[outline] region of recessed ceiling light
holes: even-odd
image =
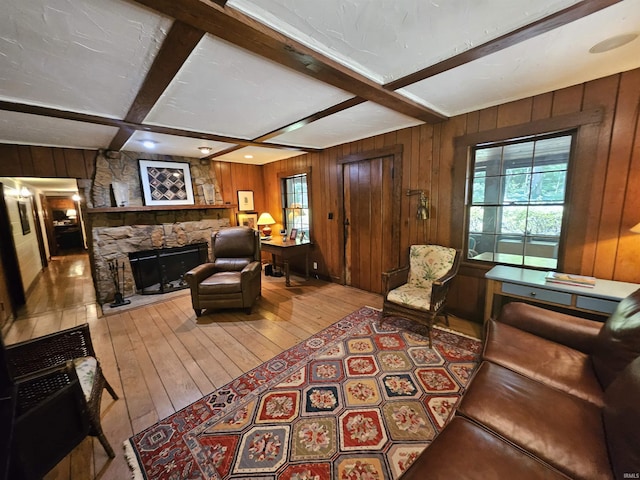
[[[154,149],[158,142],[151,140],[143,140],[142,143],[144,147],[150,149]]]
[[[212,150],[210,147],[203,146],[198,148],[201,153],[205,155],[206,155],[210,154]]]
[[[243,158],[248,159],[252,159],[253,157],[253,155],[248,154],[243,156],[245,157]]]
[[[591,53],[602,53],[618,48],[631,42],[638,37],[638,33],[628,33],[611,37],[600,42],[596,44],[588,50]]]

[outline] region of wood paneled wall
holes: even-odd
[[[548,121],[551,127],[563,116],[599,109],[602,117],[601,122],[580,127],[577,150],[572,166],[569,207],[569,232],[561,258],[560,270],[603,278],[640,283],[640,235],[630,234],[629,229],[640,221],[640,68],[583,84],[455,117],[439,124],[413,127],[261,166],[212,161],[225,202],[237,204],[236,190],[254,190],[256,212],[269,211],[278,222],[282,222],[279,173],[300,171],[311,168],[313,260],[318,263],[318,274],[335,279],[341,278],[343,266],[343,250],[340,244],[341,214],[339,179],[342,169],[339,160],[349,155],[400,145],[403,151],[402,192],[408,189],[425,189],[429,196],[431,220],[424,222],[415,219],[416,197],[402,196],[400,216],[400,263],[407,258],[408,246],[414,243],[438,243],[460,248],[464,245],[461,214],[464,210],[465,184],[459,172],[466,170],[466,156],[455,150],[459,137],[513,127]],[[95,155],[93,151],[0,145],[0,176],[30,176],[92,178]],[[451,302],[455,312],[468,318],[480,320],[483,311],[486,268],[464,264],[451,292]],[[380,235],[389,234],[384,225],[379,225]]]
[[[18,145],[0,144],[0,176],[7,177],[18,177],[67,178],[90,179],[94,177],[96,150],[89,150],[73,149]]]
[[[320,274],[339,279],[343,268],[342,247],[338,243],[339,224],[338,177],[342,172],[338,160],[347,155],[395,145],[403,146],[402,189],[425,189],[429,195],[431,219],[424,223],[415,218],[415,197],[403,196],[401,208],[400,258],[405,260],[408,246],[414,243],[432,242],[462,248],[464,243],[461,226],[464,209],[465,184],[456,173],[466,170],[466,155],[461,160],[456,148],[456,138],[468,135],[535,123],[557,125],[558,119],[585,111],[602,110],[601,122],[580,127],[570,186],[568,234],[559,268],[565,271],[640,284],[640,236],[630,233],[629,229],[640,221],[640,68],[583,84],[455,117],[441,124],[417,126],[266,165],[263,169],[266,207],[278,221],[280,203],[277,173],[312,167],[312,226],[314,243],[313,260],[318,262]],[[455,313],[480,321],[484,303],[485,286],[484,275],[488,268],[464,265],[451,293]],[[328,220],[328,212],[334,212],[334,220]],[[385,235],[385,225],[380,225],[380,234]]]

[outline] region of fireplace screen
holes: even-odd
[[[129,258],[138,293],[146,294],[160,294],[189,287],[183,276],[188,271],[196,266],[206,262],[208,258],[208,246],[205,242],[185,246],[150,250],[129,253]]]

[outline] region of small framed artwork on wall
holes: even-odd
[[[254,211],[254,192],[251,190],[237,190],[238,202],[238,211]]]
[[[239,213],[238,215],[237,213],[238,223],[239,226],[248,226],[254,230],[258,230],[257,219],[258,221],[258,215],[254,213]]]

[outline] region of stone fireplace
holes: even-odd
[[[85,203],[83,207],[90,259],[98,303],[103,304],[113,301],[116,290],[109,263],[115,260],[124,267],[124,284],[120,288],[125,298],[138,293],[128,253],[187,246],[205,242],[210,249],[210,239],[213,232],[231,225],[235,205],[223,204],[214,171],[209,162],[201,163],[199,159],[153,155],[134,152],[101,152],[97,155],[95,176],[92,180],[79,185],[83,190]],[[195,205],[175,206],[145,206],[142,198],[138,162],[142,158],[154,160],[179,161],[189,163],[193,186]],[[114,181],[129,184],[129,205],[125,207],[116,207],[111,185]],[[213,185],[215,204],[206,204],[203,193],[204,187]]]

